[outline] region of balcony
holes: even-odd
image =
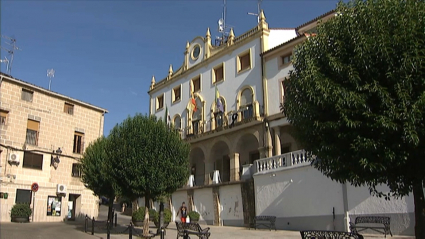
[[[246,126],[250,126],[257,123],[262,122],[259,112],[258,102],[254,102],[254,103],[237,111],[232,111],[225,114],[211,113],[215,116],[207,121],[191,121],[192,125],[188,127],[181,129],[180,131],[182,139],[185,139],[189,141],[202,137],[209,135],[214,134],[232,129],[236,130],[242,125]]]
[[[295,151],[267,158],[257,160],[254,162],[256,173],[261,172],[266,172],[266,171],[280,168],[284,167],[288,167],[298,165],[309,165],[310,163],[307,158],[307,156],[305,150],[297,150],[299,151]]]

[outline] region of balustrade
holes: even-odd
[[[291,166],[308,163],[308,158],[307,160],[306,152],[303,150],[297,150],[299,151],[295,151],[275,156],[267,158],[261,159],[255,161],[256,168],[256,172],[261,172],[279,168],[284,167]]]

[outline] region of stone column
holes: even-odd
[[[265,157],[271,157],[273,156],[272,149],[273,149],[272,142],[271,134],[270,129],[269,127],[265,127],[265,143],[264,147],[265,153]]]
[[[274,147],[275,151],[275,155],[281,155],[281,149],[280,132],[280,128],[278,127],[274,127],[273,129],[274,133],[274,137],[275,143]]]
[[[205,167],[204,174],[205,172],[204,178],[205,176],[204,181],[204,185],[210,185],[212,182],[212,178],[211,180],[210,174],[213,173],[214,169],[214,163],[212,162],[205,162]]]
[[[240,166],[239,159],[239,153],[232,153],[234,154],[229,154],[230,162],[230,181],[238,181],[240,180],[239,171],[239,164]]]

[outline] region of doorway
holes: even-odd
[[[68,210],[67,219],[70,221],[75,221],[76,217],[76,212],[79,211],[80,204],[80,194],[69,194],[68,205]]]

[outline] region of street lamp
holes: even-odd
[[[51,166],[53,166],[56,170],[60,162],[59,155],[62,154],[62,151],[59,146],[58,149],[56,151],[54,150],[51,157]],[[54,155],[56,152],[56,157],[54,157]]]

